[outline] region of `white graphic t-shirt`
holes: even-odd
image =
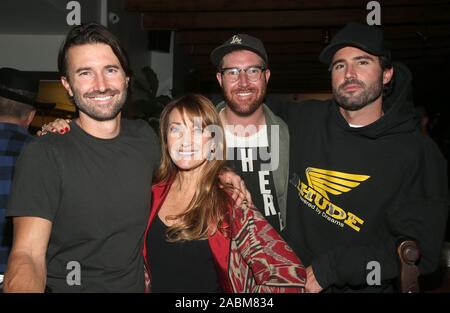
[[[270,154],[268,140],[267,127],[263,124],[256,133],[246,137],[237,136],[230,131],[226,126],[225,131],[227,150],[227,157],[228,163],[244,181],[251,194],[253,202],[257,208],[265,217],[272,226],[278,231],[284,229],[277,201],[277,197],[272,172],[265,167],[261,165],[270,163]]]

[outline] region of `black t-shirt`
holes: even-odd
[[[120,135],[112,139],[101,139],[93,137],[84,131],[75,123],[71,123],[71,131],[64,136],[49,134],[34,141],[24,150],[17,163],[7,215],[12,216],[31,216],[45,218],[53,223],[46,256],[47,266],[47,285],[55,292],[143,292],[144,285],[142,251],[143,237],[149,213],[152,174],[159,161],[159,143],[153,131],[146,122],[122,120]]]
[[[221,291],[215,266],[209,245],[207,240],[197,240],[182,242],[168,242],[166,239],[166,231],[167,227],[158,216],[156,216],[147,234],[147,249],[152,281],[152,292],[189,292],[208,293]]]
[[[245,182],[246,186],[251,194],[253,202],[256,207],[263,215],[270,224],[279,232],[284,228],[277,200],[276,190],[273,178],[273,172],[269,169],[271,161],[267,133],[267,129],[264,125],[256,134],[246,137],[239,137],[226,130],[227,157],[228,163]]]

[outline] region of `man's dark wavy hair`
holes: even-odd
[[[390,54],[389,52],[388,54],[380,56],[379,57],[379,61],[382,71],[387,70],[385,69],[390,69],[394,66],[393,65]],[[392,91],[395,81],[394,83],[395,77],[395,71],[394,74],[392,78],[391,77],[391,81],[383,86],[383,97],[386,97],[390,95]]]
[[[130,78],[132,74],[129,64],[129,60],[125,50],[116,36],[114,35],[105,27],[96,23],[89,23],[73,27],[69,32],[60,48],[58,58],[58,67],[59,73],[63,76],[67,76],[67,55],[69,48],[79,45],[101,43],[105,44],[111,47],[112,50],[118,59],[125,73]]]

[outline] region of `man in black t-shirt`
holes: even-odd
[[[151,181],[153,171],[159,160],[159,143],[152,129],[143,121],[121,121],[121,109],[126,101],[128,84],[131,74],[125,52],[116,38],[105,28],[95,23],[75,27],[70,31],[60,51],[59,62],[62,83],[79,110],[79,118],[72,123],[72,131],[63,137],[52,134],[40,138],[29,144],[18,160],[7,215],[13,217],[14,229],[14,241],[5,278],[5,292],[41,292],[46,289],[56,292],[144,292],[144,276],[142,252],[142,241],[149,212]]]

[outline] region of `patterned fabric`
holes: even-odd
[[[272,293],[305,292],[306,274],[305,268],[293,251],[270,224],[266,221],[262,215],[258,210],[249,208],[244,204],[241,208],[232,210],[231,227],[231,237],[232,235],[228,275],[231,282],[233,292],[256,293]]]
[[[12,240],[12,229],[10,221],[5,219],[6,206],[8,197],[10,190],[14,166],[19,155],[25,144],[29,142],[33,137],[28,134],[27,130],[15,124],[4,123],[0,123],[0,273],[5,272],[7,260]]]

